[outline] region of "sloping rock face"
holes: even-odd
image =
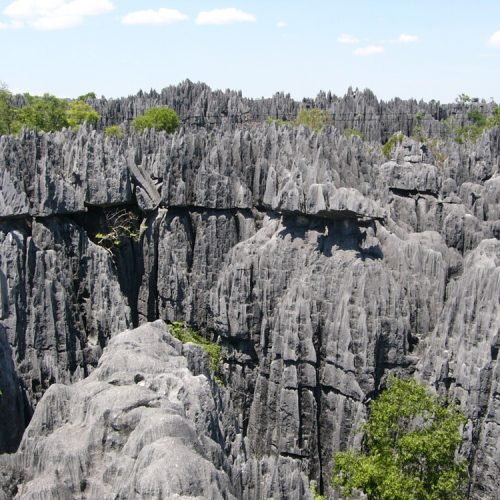
[[[84,380],[69,386],[54,384],[47,391],[38,406],[16,454],[0,457],[3,473],[0,482],[6,498],[40,499],[45,498],[153,499],[174,498],[203,498],[226,499],[282,496],[275,483],[266,473],[267,463],[248,458],[242,436],[227,392],[215,383],[208,367],[208,357],[202,348],[193,344],[184,345],[169,334],[167,325],[160,320],[114,336],[105,350],[96,369]],[[294,498],[309,498],[306,475],[292,469],[283,484]],[[286,459],[280,466],[286,471]]]
[[[241,490],[230,459],[235,459],[240,453],[236,425],[232,425],[230,408],[224,408],[215,383],[202,374],[190,372],[189,365],[197,365],[208,372],[202,348],[192,345],[184,348],[180,342],[169,335],[165,324],[160,321],[117,335],[111,340],[94,372],[84,380],[70,386],[55,384],[51,386],[38,406],[17,453],[11,459],[23,466],[23,483],[17,487],[16,498],[34,499],[45,498],[97,498],[104,499],[127,498],[182,498],[207,497],[216,499],[241,497]]]
[[[367,403],[379,393],[388,374],[416,375],[444,395],[459,399],[469,420],[462,452],[470,460],[470,498],[492,498],[500,468],[498,394],[500,189],[500,130],[491,128],[474,144],[458,144],[444,136],[445,117],[466,121],[467,108],[396,100],[380,104],[370,92],[350,93],[341,99],[326,95],[300,104],[283,95],[258,102],[186,82],[178,87],[117,101],[97,101],[103,125],[131,119],[151,104],[170,104],[179,111],[185,125],[173,135],[148,131],[140,136],[131,131],[123,138],[106,138],[100,129],[0,137],[0,304],[1,406],[11,417],[0,420],[0,451],[14,452],[34,408],[35,414],[17,456],[27,456],[28,444],[47,424],[47,402],[71,393],[72,401],[100,398],[94,384],[115,350],[122,351],[117,332],[160,318],[166,322],[187,321],[224,347],[221,374],[232,405],[211,382],[207,405],[219,416],[228,413],[216,440],[208,423],[196,424],[196,436],[208,435],[221,449],[200,459],[216,485],[205,496],[248,498],[308,498],[308,481],[316,481],[319,491],[335,496],[328,488],[333,452],[361,444],[356,430],[367,415]],[[266,116],[287,118],[304,105],[318,105],[336,117],[335,125],[317,134],[304,127],[294,128],[262,123]],[[41,469],[6,457],[6,490],[52,491],[53,483],[41,485]],[[407,138],[385,159],[380,142],[394,131],[412,132],[417,111],[424,115],[421,124],[429,138],[421,142]],[[169,487],[154,467],[170,452],[157,443],[141,466],[159,492]],[[133,229],[117,246],[102,244],[102,233],[113,234],[124,215]],[[189,365],[191,357],[171,340],[158,340],[179,363],[186,354],[189,369],[198,377],[199,368]],[[83,481],[82,498],[90,498],[86,477],[96,476],[94,470],[81,477],[71,471],[71,485]],[[117,386],[126,400],[136,398],[137,383]],[[92,443],[74,438],[77,456],[87,457]],[[55,452],[47,456],[47,475],[54,474],[59,462]],[[121,475],[131,463],[118,455],[110,457]],[[103,496],[130,486],[101,482]],[[110,393],[109,410],[123,411],[121,400]],[[366,141],[341,131],[353,127],[366,134]],[[176,378],[177,369],[168,360],[162,370]],[[110,379],[102,380],[109,391],[116,390]],[[106,344],[108,353],[94,370]]]

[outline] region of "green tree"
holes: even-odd
[[[149,108],[143,115],[137,117],[133,120],[132,125],[136,130],[137,132],[141,133],[146,129],[152,128],[170,133],[175,131],[179,127],[180,123],[179,119],[176,113],[173,109],[166,107]]]
[[[89,123],[95,125],[101,116],[88,104],[81,100],[77,100],[70,103],[66,112],[67,117],[67,121],[69,125],[74,130],[78,129],[79,126],[84,123]]]
[[[67,101],[58,98],[45,92],[44,96],[31,96],[29,93],[24,95],[26,103],[17,113],[20,126],[24,126],[30,129],[48,132],[59,130],[69,125],[66,112],[68,106]]]
[[[455,500],[463,497],[463,489],[467,474],[466,460],[456,460],[456,452],[462,441],[460,429],[467,420],[455,405],[447,405],[414,379],[406,380],[390,377],[388,381],[388,388],[372,403],[369,420],[362,426],[367,451],[344,451],[336,454],[332,481],[333,485],[341,487],[345,495],[351,495],[354,490],[361,490],[372,500]]]
[[[90,99],[94,100],[96,99],[96,95],[95,92],[89,92],[85,94],[78,97],[77,100],[81,101],[85,101],[84,102]]]
[[[8,89],[6,85],[0,82],[0,135],[4,135],[14,133],[17,131],[16,120],[16,109],[13,104],[12,94]]]

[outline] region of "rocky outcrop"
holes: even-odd
[[[185,346],[170,336],[164,323],[156,322],[115,336],[109,343],[96,369],[84,380],[69,386],[54,384],[46,393],[36,410],[18,451],[11,459],[22,467],[23,480],[13,498],[33,499],[48,498],[98,498],[103,499],[128,498],[208,498],[220,499],[241,498],[241,476],[236,474],[235,462],[242,453],[242,444],[230,409],[212,379],[203,374],[209,372],[202,348],[192,345]],[[190,367],[201,367],[202,373],[191,372]]]
[[[404,101],[378,102],[371,92],[351,93],[340,99],[323,94],[300,105],[283,94],[269,100],[249,100],[234,92],[218,92],[187,82],[175,88],[116,101],[98,101],[104,124],[130,119],[152,104],[172,104],[185,120],[182,128],[172,136],[152,131],[107,139],[99,129],[0,137],[0,292],[2,308],[0,338],[2,400],[13,417],[0,425],[2,451],[14,451],[34,407],[36,411],[17,457],[32,453],[34,438],[53,417],[48,407],[67,397],[75,401],[74,419],[86,404],[103,412],[95,414],[86,431],[114,427],[103,415],[105,404],[94,389],[104,382],[108,402],[120,411],[146,387],[130,382],[131,372],[113,386],[111,378],[99,379],[110,364],[122,363],[113,353],[127,351],[121,340],[133,338],[134,349],[166,352],[164,372],[186,381],[197,377],[203,364],[163,333],[165,325],[146,327],[160,337],[147,349],[130,331],[112,339],[119,331],[157,319],[189,322],[224,348],[221,374],[232,402],[210,380],[208,371],[192,397],[197,401],[202,391],[210,419],[182,422],[187,434],[199,440],[209,435],[210,453],[188,446],[190,457],[215,480],[209,496],[252,498],[305,498],[310,480],[328,495],[332,453],[360,443],[355,430],[367,415],[367,403],[378,394],[388,373],[419,376],[447,396],[459,399],[469,419],[463,453],[471,460],[471,498],[487,498],[493,491],[500,461],[494,445],[498,437],[496,373],[498,344],[498,240],[500,236],[500,130],[491,128],[474,144],[459,144],[442,137],[445,117],[466,118],[466,108]],[[66,460],[73,468],[80,458],[86,466],[69,472],[73,487],[100,494],[145,487],[165,492],[170,486],[153,472],[159,460],[170,460],[170,450],[157,443],[166,436],[155,435],[141,463],[122,459],[113,450],[94,465],[84,457],[94,456],[92,440],[71,439],[80,447]],[[51,491],[70,496],[52,481],[60,459],[47,450],[45,463],[25,467],[5,456],[5,491]],[[301,105],[317,105],[337,116],[334,125],[317,134],[306,128],[261,123],[267,115],[285,118]],[[407,133],[415,124],[410,115],[421,110],[425,140],[405,139],[385,158],[379,141],[399,129]],[[115,463],[120,484],[95,472],[103,462]],[[139,411],[147,428],[155,429],[156,410],[147,405]],[[127,233],[113,233],[117,210],[130,226]],[[49,432],[42,446],[52,447],[60,431]],[[341,132],[351,127],[366,133],[366,140]],[[211,418],[221,420],[219,438],[212,435]],[[155,362],[146,379],[160,381]],[[60,423],[61,435],[69,432],[69,421]],[[176,479],[173,484],[187,495],[184,482]],[[102,232],[116,235],[103,245]],[[95,370],[105,345],[108,350]]]

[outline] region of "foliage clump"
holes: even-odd
[[[13,134],[19,133],[23,127],[32,130],[46,132],[58,131],[68,126],[75,130],[84,122],[96,124],[100,116],[90,105],[84,102],[84,99],[94,94],[92,92],[72,102],[65,99],[60,99],[53,95],[46,93],[41,96],[33,96],[28,93],[23,94],[24,103],[22,107],[15,106],[12,94],[4,84],[0,84],[0,135]]]
[[[122,128],[118,125],[112,125],[105,128],[105,135],[108,137],[123,137],[124,133]]]
[[[314,500],[325,500],[325,496],[319,493],[317,487],[316,483],[315,481],[311,481],[309,487],[311,494]]]
[[[278,126],[291,126],[292,124],[292,122],[285,120],[277,118],[267,117],[266,122],[268,124],[275,124]]]
[[[132,121],[132,125],[137,132],[141,133],[146,129],[155,129],[158,131],[166,131],[168,134],[173,132],[180,126],[180,121],[177,114],[173,109],[166,107],[157,107],[148,109],[143,115],[137,117]]]
[[[0,82],[0,135],[4,135],[11,134],[16,132],[16,123],[15,125],[16,117],[16,111],[13,102],[13,98],[11,93],[7,87],[4,83]]]
[[[106,232],[99,232],[94,235],[97,243],[109,251],[121,245],[124,240],[131,240],[139,241],[142,234],[147,228],[134,213],[126,209],[110,209],[105,212],[106,226],[110,229]]]
[[[439,500],[463,498],[465,481],[467,477],[467,465],[465,460],[457,460],[456,452],[462,441],[460,429],[467,421],[455,404],[448,405],[414,379],[402,380],[391,376],[388,380],[388,388],[371,405],[370,419],[362,426],[367,451],[344,451],[336,454],[332,482],[334,486],[341,487],[344,495],[351,495],[354,490],[361,490],[371,499],[395,500],[399,499],[414,500]]]
[[[365,139],[367,135],[356,129],[348,128],[343,131],[344,135],[349,138],[350,137],[354,136],[359,137],[362,139]]]
[[[170,333],[184,344],[190,342],[199,345],[207,352],[209,359],[209,368],[213,375],[216,382],[222,385],[222,380],[218,374],[222,357],[221,350],[221,346],[208,340],[196,331],[183,322],[173,322],[170,326]]]
[[[88,123],[94,125],[99,121],[100,115],[88,104],[81,99],[69,103],[67,111],[66,113],[68,124],[73,130],[77,130],[80,125],[84,123]]]
[[[321,131],[324,127],[333,123],[332,118],[327,111],[322,110],[318,108],[303,108],[298,113],[294,120],[290,121],[277,118],[268,117],[265,123],[271,124],[275,124],[278,126],[296,126],[305,125],[317,133]]]
[[[401,144],[405,137],[405,135],[401,132],[397,132],[391,136],[383,146],[383,153],[386,158],[390,158],[392,151],[397,144]]]
[[[330,116],[326,111],[315,108],[309,108],[311,109],[304,108],[299,111],[295,120],[296,126],[303,125],[307,126],[316,132],[320,132],[323,128],[332,123],[332,120]]]
[[[24,94],[25,106],[17,110],[17,115],[18,129],[25,127],[31,130],[50,132],[58,131],[69,125],[67,113],[68,104],[66,100],[60,99],[53,95],[46,93],[41,96],[33,96],[28,93]]]

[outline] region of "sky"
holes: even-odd
[[[214,89],[235,89],[250,97],[269,97],[281,90],[295,98],[314,97],[321,90],[344,96],[349,87],[372,90],[380,99],[411,98],[452,102],[460,94],[500,101],[500,0],[342,0],[0,0],[0,78],[13,92],[51,93],[61,97],[74,97],[91,91],[107,97],[119,97],[177,84],[186,79],[205,82]]]

